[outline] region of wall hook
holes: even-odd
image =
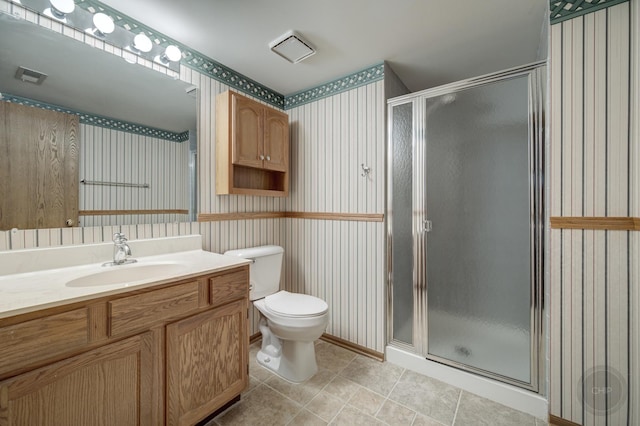
[[[361,175],[362,177],[366,177],[365,178],[369,176],[372,170],[370,167],[364,165],[364,163],[361,164],[361,165],[363,173]]]

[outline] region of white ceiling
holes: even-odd
[[[548,0],[196,0],[185,1],[164,0],[101,0],[106,4],[195,50],[284,95],[289,95],[344,76],[386,60],[409,89],[415,91],[536,61],[543,27],[548,20]],[[288,30],[296,30],[317,49],[315,55],[298,64],[291,64],[269,50],[268,43]]]

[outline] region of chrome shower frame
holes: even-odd
[[[387,340],[389,345],[421,355],[427,359],[539,393],[545,394],[545,375],[546,343],[545,336],[546,310],[544,299],[546,266],[545,246],[549,243],[544,182],[547,166],[545,153],[546,149],[545,117],[547,72],[545,60],[487,75],[469,79],[390,99],[387,108],[387,209],[386,214],[387,230]],[[426,263],[425,212],[423,208],[426,190],[425,137],[426,114],[424,100],[430,98],[458,92],[467,89],[521,76],[528,76],[529,142],[529,164],[530,170],[529,197],[531,254],[530,263],[531,268],[530,289],[531,298],[530,315],[531,326],[530,343],[531,350],[530,383],[524,382],[488,371],[472,367],[428,354],[428,332]],[[393,172],[392,167],[393,143],[392,139],[394,107],[409,103],[413,103],[413,130],[412,141],[413,163],[412,216],[413,260],[413,342],[409,343],[394,339],[393,308],[393,210]]]

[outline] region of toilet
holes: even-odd
[[[257,355],[257,362],[290,382],[299,383],[311,378],[317,371],[314,342],[323,334],[328,323],[328,306],[325,301],[313,296],[279,290],[283,253],[283,247],[269,245],[228,251],[223,254],[251,260],[250,271],[250,299],[261,314],[259,328],[262,335],[262,346]]]

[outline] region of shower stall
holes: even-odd
[[[544,162],[543,113],[546,71],[542,62],[391,99],[388,104],[388,237],[389,325],[390,347],[418,355],[427,360],[536,392],[540,389],[543,340],[542,294],[544,266]]]

